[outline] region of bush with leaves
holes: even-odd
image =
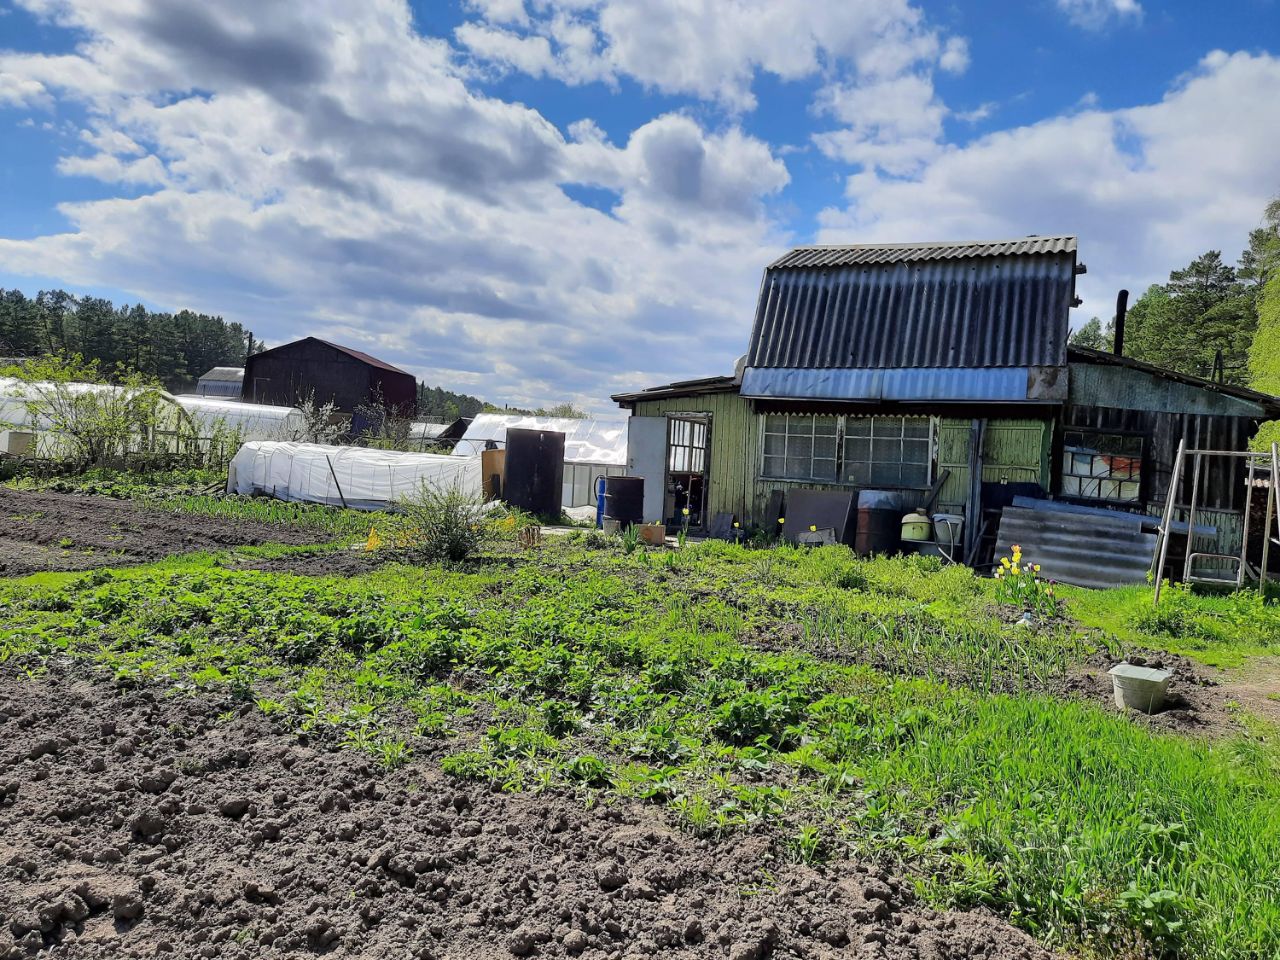
[[[423,482],[415,493],[400,500],[402,516],[397,541],[409,551],[427,560],[457,562],[464,560],[499,538],[503,533],[481,499],[455,485],[438,487]]]

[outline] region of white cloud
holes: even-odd
[[[1056,0],[1058,7],[1074,25],[1091,30],[1098,30],[1117,20],[1127,20],[1138,21],[1142,18],[1143,10],[1138,0]]]
[[[511,403],[539,403],[564,398],[607,410],[609,391],[645,385],[656,378],[727,370],[747,334],[759,271],[778,246],[762,202],[787,182],[787,170],[766,145],[731,125],[711,131],[682,114],[666,114],[641,125],[617,145],[589,122],[574,125],[570,141],[535,110],[477,94],[447,44],[415,33],[403,0],[326,0],[301,7],[237,0],[195,9],[183,0],[25,2],[83,37],[73,56],[0,55],[0,68],[17,78],[18,98],[32,109],[73,100],[89,114],[76,152],[60,161],[61,172],[151,188],[152,193],[63,206],[71,230],[30,240],[0,240],[5,270],[70,284],[123,289],[157,304],[223,313],[274,343],[313,332],[362,346],[431,380]],[[562,185],[606,188],[617,198],[607,214],[572,200]]]
[[[823,213],[821,237],[825,242],[934,239],[985,239],[1056,233],[1077,233],[1090,272],[1080,280],[1084,316],[1108,313],[1118,287],[1138,292],[1207,249],[1221,249],[1228,258],[1237,256],[1268,199],[1280,189],[1280,126],[1256,121],[1274,113],[1273,91],[1280,88],[1280,57],[1216,52],[1156,103],[1113,111],[1090,110],[988,135],[966,146],[945,148],[913,178],[889,180],[869,172],[848,179],[848,206]]]
[[[751,86],[757,72],[767,72],[789,81],[822,75],[887,79],[923,65],[961,73],[968,65],[968,45],[962,37],[944,38],[908,0],[850,0],[841,4],[817,0],[732,0],[542,0],[532,18],[515,20],[503,10],[480,9],[487,24],[468,23],[457,30],[457,39],[479,57],[521,70],[554,75],[571,84],[628,77],[647,87],[669,94],[686,94],[743,111],[755,107]],[[549,45],[536,44],[536,57],[527,43],[537,37]],[[553,62],[548,65],[542,53],[549,48]]]

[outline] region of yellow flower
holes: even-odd
[[[1010,562],[1008,558],[1001,558],[1001,566],[1005,568],[1009,568]]]
[[[1046,589],[1046,595],[1049,597],[1054,597],[1054,590],[1050,587]]]
[[[809,528],[811,532],[816,532],[817,528],[816,525],[810,525],[810,528]]]
[[[690,513],[690,509],[687,507],[682,509],[682,514],[687,517]]]
[[[377,533],[375,527],[371,526],[366,542],[365,551],[373,551],[377,549],[381,543],[381,539]]]
[[[997,580],[1003,579],[1004,573],[1003,569],[997,569],[994,575]]]
[[[785,518],[781,517],[777,520],[779,524],[784,524],[785,522]]]
[[[734,520],[733,524],[733,528],[737,529],[740,527],[740,523]]]
[[[1020,572],[1019,564],[1015,562],[1011,567],[1011,571],[1014,575],[1018,575]]]
[[[1039,564],[1034,564],[1032,568],[1038,574],[1041,570],[1041,565]]]

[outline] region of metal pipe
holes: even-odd
[[[1253,483],[1252,458],[1246,458],[1245,463],[1246,495],[1246,502],[1244,508],[1242,531],[1242,542],[1237,575],[1237,590],[1243,586],[1245,568],[1247,563],[1251,513],[1251,506]]]
[[[1271,539],[1271,523],[1273,515],[1277,517],[1277,532],[1280,533],[1280,515],[1276,514],[1277,499],[1280,495],[1280,445],[1273,442],[1271,446],[1271,483],[1269,484],[1266,514],[1264,525],[1264,533],[1263,552],[1259,580],[1259,592],[1265,592],[1265,584],[1268,577],[1268,565]]]
[[[1117,296],[1114,326],[1114,336],[1113,351],[1116,356],[1123,356],[1125,332],[1125,325],[1127,314],[1127,303],[1130,291],[1121,288]]]
[[[1202,468],[1202,456],[1201,452],[1196,452],[1193,461],[1193,479],[1192,494],[1189,509],[1187,546],[1184,564],[1184,583],[1188,582],[1191,576],[1195,521]]]
[[[1160,529],[1154,573],[1154,604],[1158,605],[1162,584],[1168,549],[1170,532],[1186,450],[1186,441],[1184,436],[1180,441],[1176,455],[1170,486],[1167,492],[1165,510]],[[1188,537],[1192,535],[1192,529],[1188,526]]]

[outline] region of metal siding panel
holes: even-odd
[[[755,367],[745,370],[740,393],[745,397],[782,399],[928,401],[1028,402],[1027,389],[1029,371],[1023,367],[978,369],[949,368],[857,369],[816,368],[808,369]]]

